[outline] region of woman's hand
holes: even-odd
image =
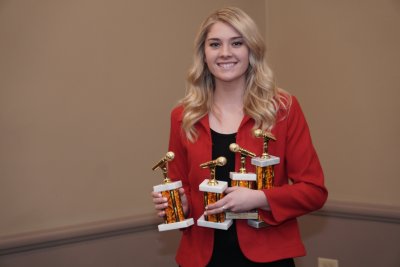
[[[168,206],[168,200],[167,198],[162,196],[160,192],[152,192],[151,194],[155,208],[159,217],[164,217],[165,215],[165,210]],[[179,188],[179,192],[182,204],[183,211],[185,216],[186,217],[188,213],[188,202],[183,188]]]
[[[205,215],[216,214],[226,211],[239,212],[246,212],[258,208],[268,210],[269,208],[268,202],[263,191],[258,190],[254,190],[247,188],[234,186],[236,187],[230,187],[225,190],[226,195],[221,199],[215,203],[211,204],[206,207]]]

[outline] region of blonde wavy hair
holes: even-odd
[[[196,140],[198,135],[194,125],[212,109],[213,98],[213,94],[215,87],[214,79],[205,62],[205,43],[210,27],[217,22],[223,22],[228,24],[237,30],[242,36],[246,45],[249,49],[249,65],[246,74],[246,87],[244,93],[244,113],[254,119],[255,123],[254,128],[258,128],[270,130],[276,121],[276,116],[279,108],[283,108],[287,109],[290,105],[290,97],[288,93],[276,87],[273,74],[266,62],[265,57],[266,48],[263,40],[254,21],[241,9],[234,7],[227,7],[218,10],[210,14],[206,20],[202,23],[195,39],[195,47],[193,63],[188,73],[186,95],[179,103],[184,106],[182,127],[188,139],[192,142]]]

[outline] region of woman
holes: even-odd
[[[313,147],[308,127],[300,107],[295,97],[275,86],[272,73],[265,61],[265,47],[254,21],[240,9],[231,7],[215,11],[204,21],[196,38],[194,61],[188,75],[188,86],[186,95],[171,113],[171,128],[169,150],[175,152],[175,160],[169,163],[169,176],[173,179],[182,180],[184,188],[180,191],[186,217],[197,219],[203,214],[214,214],[229,210],[235,212],[241,212],[257,209],[261,217],[269,226],[259,229],[249,227],[246,220],[237,220],[227,231],[195,226],[182,230],[182,237],[176,258],[179,265],[184,266],[294,266],[293,258],[305,255],[305,250],[300,237],[296,217],[309,213],[322,207],[327,197],[322,170],[316,153]],[[229,144],[234,142],[258,155],[262,154],[263,140],[254,136],[253,131],[258,128],[271,131],[277,140],[269,144],[269,153],[280,158],[281,163],[275,166],[275,177],[274,188],[266,190],[254,190],[242,187],[229,187],[224,198],[204,209],[203,202],[203,194],[198,187],[201,182],[209,176],[208,170],[198,167],[202,163],[224,155],[229,160],[226,166],[217,168],[216,179],[229,181],[229,172],[234,170],[240,163],[240,156],[229,151]],[[152,198],[159,216],[163,216],[167,201],[158,193],[152,192]],[[254,172],[254,166],[247,162],[246,170]]]

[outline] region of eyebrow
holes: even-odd
[[[205,40],[207,41],[219,41],[222,39],[218,38],[214,37],[216,38],[209,38]],[[244,39],[242,36],[236,36],[238,37],[233,37],[228,40]]]

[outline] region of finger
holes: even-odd
[[[185,216],[187,216],[189,207],[188,206],[188,202],[185,192],[184,188],[179,188],[179,192],[181,200],[182,206],[184,213]]]
[[[153,198],[153,203],[156,204],[162,204],[168,202],[168,199],[164,197],[160,197],[156,198]]]
[[[235,187],[229,187],[224,191],[227,195],[228,194],[234,191],[238,190],[239,187],[237,186],[233,186]]]
[[[151,194],[152,198],[162,197],[161,193],[160,192],[156,192],[152,191]]]
[[[158,213],[159,218],[160,217],[164,217],[165,215],[165,211],[161,211],[159,212]]]
[[[185,201],[186,200],[186,196],[185,191],[183,188],[179,188],[179,194],[182,200]]]
[[[224,212],[228,210],[229,209],[225,206],[222,206],[221,208],[221,212]]]
[[[158,210],[164,210],[168,207],[168,203],[166,202],[167,203],[157,204],[155,205],[155,209]]]
[[[221,209],[222,207],[226,207],[227,205],[226,200],[224,199],[222,199],[212,204],[207,205],[205,208],[207,210]]]
[[[221,207],[211,209],[207,209],[204,213],[205,215],[209,215],[222,213],[228,210],[229,209],[225,206],[221,206]]]
[[[216,203],[212,203],[214,204],[210,204],[205,207],[205,210],[211,210],[219,208],[223,206],[221,203],[221,205]]]
[[[178,189],[180,190],[179,191],[180,195],[184,195],[185,191],[183,187],[182,187]]]

